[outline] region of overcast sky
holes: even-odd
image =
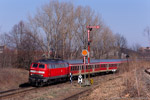
[[[76,6],[80,5],[85,6],[89,6],[94,10],[101,15],[102,18],[106,25],[108,25],[114,33],[119,33],[125,36],[127,39],[130,46],[133,44],[137,43],[141,45],[142,46],[150,46],[150,45],[147,40],[146,36],[143,35],[144,31],[144,30],[148,25],[150,28],[150,0],[58,0],[61,2],[71,2]],[[13,25],[17,24],[20,20],[28,21],[27,20],[27,18],[29,14],[35,15],[33,14],[36,13],[36,9],[42,5],[49,2],[49,0],[0,0],[0,22],[1,32],[8,32],[12,29]]]

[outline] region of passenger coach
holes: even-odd
[[[103,72],[108,72],[113,71],[111,72],[116,72],[118,67],[119,67],[120,63],[121,63],[125,60],[118,59],[114,59],[108,60],[110,59],[104,60],[99,59],[95,60],[91,60],[89,65],[87,62],[84,67],[84,65],[82,60],[70,60],[68,61],[69,65],[69,70],[71,74],[72,72],[73,77],[74,76],[81,74],[88,74],[90,71],[90,74],[93,74]]]

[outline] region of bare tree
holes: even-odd
[[[114,38],[113,34],[109,28],[107,27],[102,27],[104,26],[102,21],[99,15],[94,12],[90,7],[81,7],[83,6],[74,7],[73,4],[69,3],[65,3],[56,1],[53,1],[48,4],[43,5],[42,7],[37,10],[37,14],[36,15],[32,17],[30,16],[29,18],[29,22],[31,26],[32,33],[36,34],[36,35],[40,41],[39,45],[42,47],[45,52],[48,52],[48,58],[50,57],[49,53],[52,48],[55,52],[53,57],[56,58],[60,57],[64,59],[72,59],[77,57],[80,58],[81,56],[81,50],[84,48],[88,49],[87,48],[88,41],[87,40],[87,30],[86,26],[91,25],[99,25],[101,28],[97,30],[93,29],[90,35],[91,40],[93,41],[91,45],[93,52],[99,52],[100,49],[103,53],[105,52],[109,52],[110,48],[114,46]],[[97,45],[93,44],[97,41]]]
[[[23,21],[20,21],[19,24],[14,25],[13,30],[8,33],[5,34],[3,40],[5,41],[3,41],[9,49],[10,50],[11,50],[14,55],[13,62],[11,62],[15,64],[14,66],[16,67],[29,68],[29,66],[33,60],[34,58],[35,53],[33,53],[39,49],[38,47],[39,47],[37,42],[35,42],[36,37],[34,35],[27,26]]]
[[[142,46],[140,44],[136,43],[132,45],[131,50],[137,51],[137,53]]]
[[[116,42],[115,40],[115,46],[117,49],[119,55],[119,59],[121,56],[122,50],[127,48],[127,42],[126,38],[122,35],[120,34],[116,34],[115,38]]]
[[[48,58],[50,57],[49,53],[51,50],[51,48],[55,50],[55,58],[59,56],[60,56],[63,58],[65,57],[66,49],[67,49],[66,46],[67,40],[69,44],[71,47],[71,40],[73,37],[73,31],[74,13],[74,8],[72,4],[68,3],[59,3],[58,1],[54,1],[47,4],[46,4],[40,9],[38,9],[37,13],[34,18],[30,17],[29,20],[30,22],[32,27],[37,34],[41,34],[38,36],[42,36],[43,43],[41,43],[40,47],[45,47],[44,50],[48,52]],[[70,37],[69,38],[69,39],[66,38]]]
[[[99,34],[95,36],[97,37],[93,38],[95,39],[95,42],[94,49],[95,47],[94,56],[96,56],[96,58],[103,58],[101,57],[105,58],[108,58],[109,57],[109,53],[113,52],[114,50],[115,37],[114,36],[112,32],[109,28],[110,27],[103,26]]]
[[[148,25],[144,30],[144,34],[148,39],[149,45],[150,43],[150,27]]]

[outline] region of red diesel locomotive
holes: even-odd
[[[49,59],[47,60],[39,60],[35,62],[32,63],[30,67],[29,78],[29,80],[30,84],[39,86],[43,86],[41,85],[52,83],[58,80],[65,80],[69,78],[69,73],[72,73],[72,76],[78,76],[80,74],[89,74],[87,73],[93,74],[103,72],[108,72],[110,71],[115,72],[120,64],[124,62],[125,61],[120,59],[102,60],[91,60],[90,64],[85,63],[87,64],[84,65],[82,61],[83,60],[65,60],[53,59]]]

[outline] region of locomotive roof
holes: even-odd
[[[65,63],[66,61],[58,59],[43,59],[41,60],[35,61],[35,63],[46,63],[44,64],[53,63]]]
[[[91,58],[90,63],[94,63],[105,62],[118,62],[125,61],[125,59],[92,59]],[[83,59],[81,60],[82,59],[78,60],[68,60],[66,61],[70,64],[76,64],[83,63]],[[88,62],[87,59],[86,62]]]

